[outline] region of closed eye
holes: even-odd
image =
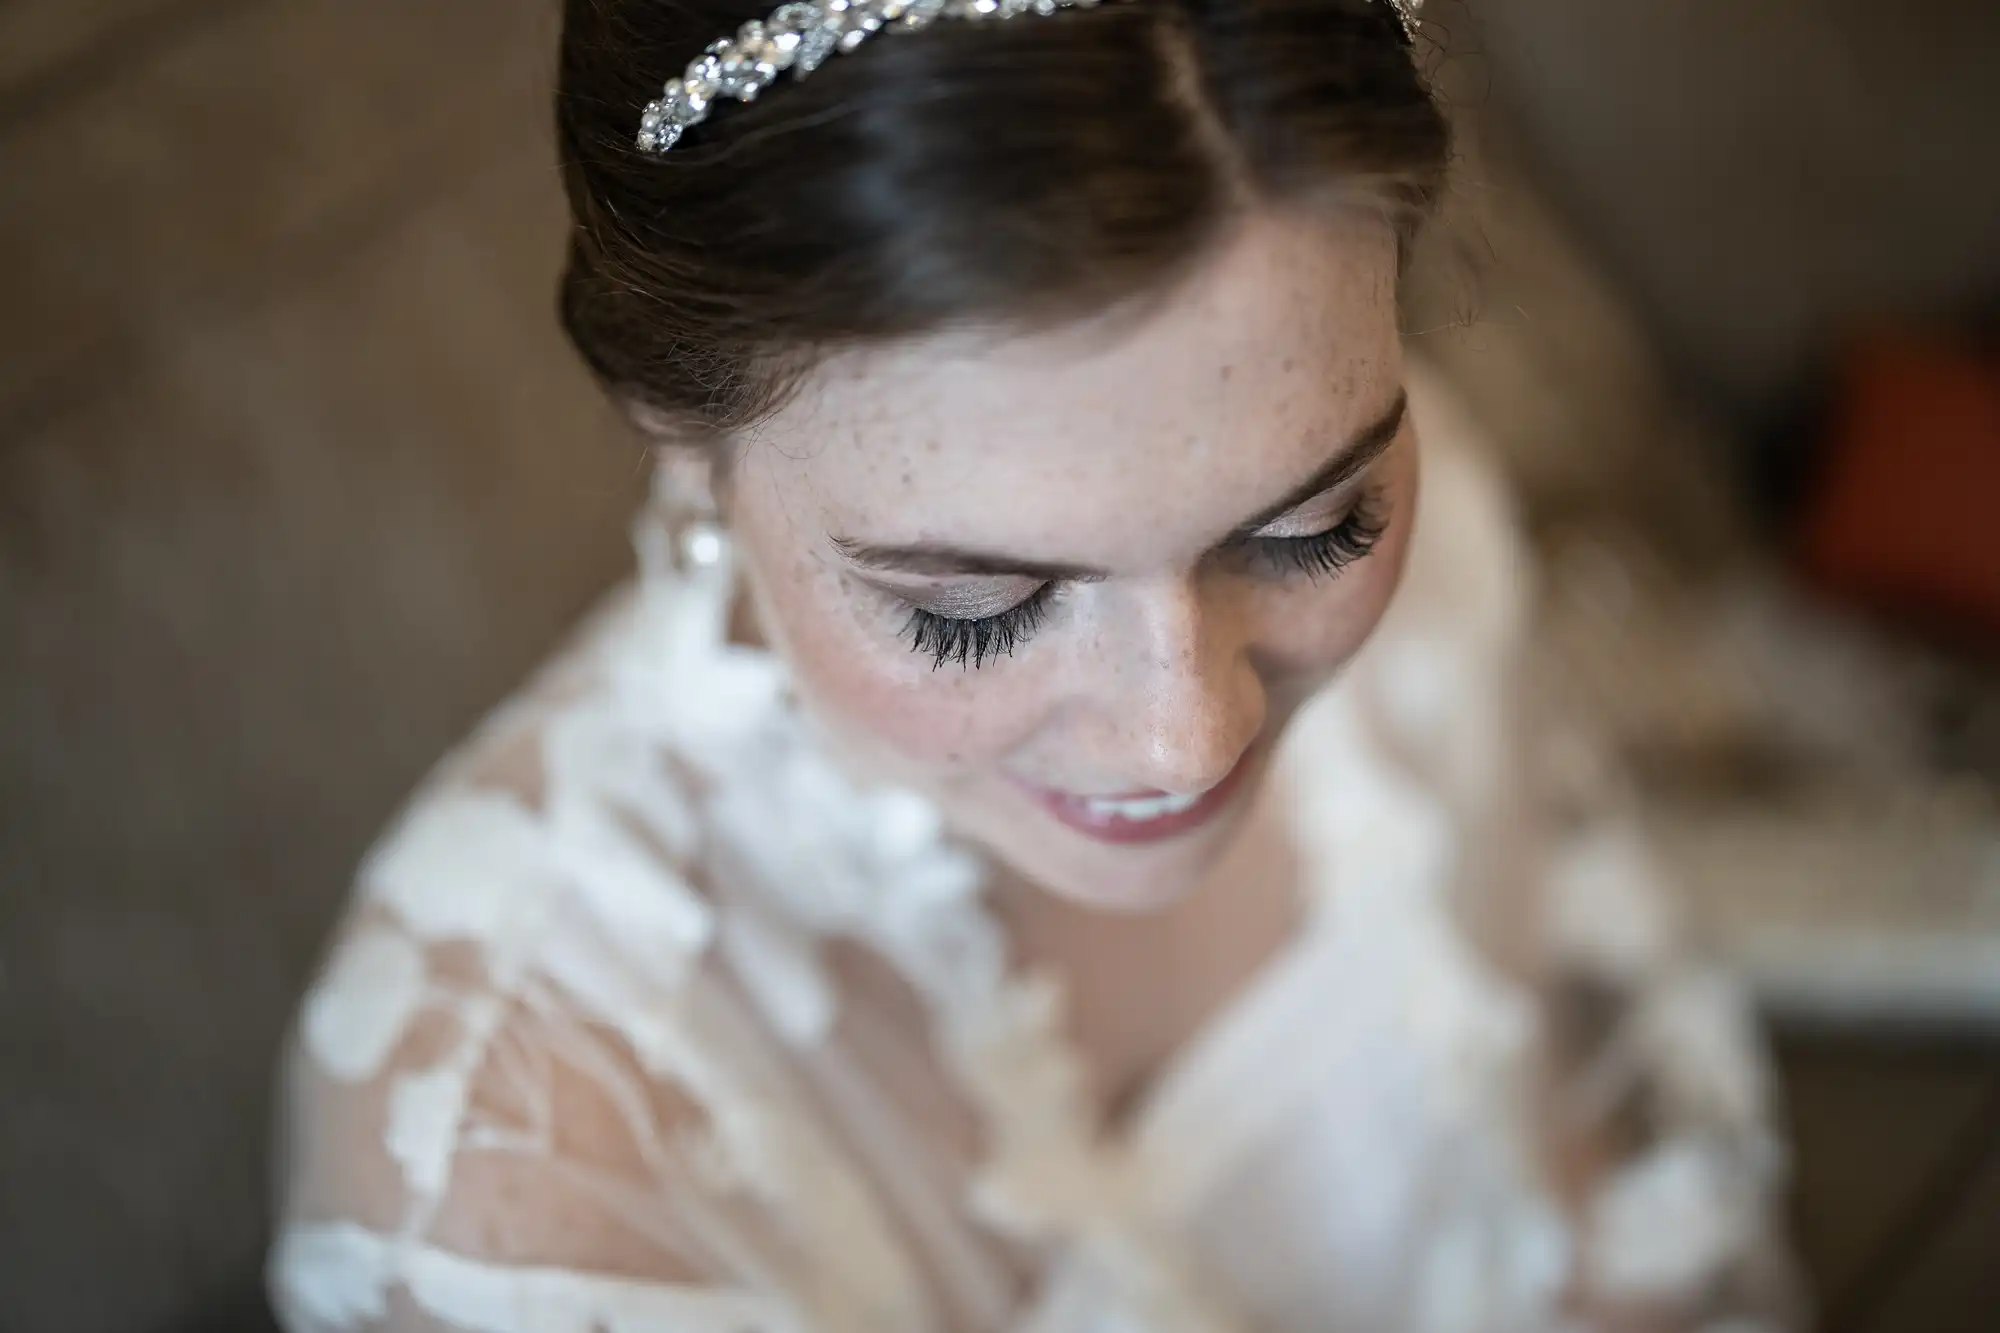
[[[1001,612],[976,618],[953,617],[913,607],[902,632],[915,653],[931,656],[933,671],[949,663],[974,670],[1002,657],[1009,656],[1044,624],[1059,585],[1045,582],[1020,603]],[[1339,523],[1324,532],[1294,538],[1250,538],[1241,547],[1279,577],[1301,574],[1313,580],[1330,579],[1371,554],[1388,528],[1386,504],[1378,494],[1362,496]]]
[[[1017,646],[1039,629],[1053,600],[1057,584],[1045,583],[1027,598],[1005,611],[978,618],[956,618],[913,607],[903,631],[915,653],[931,655],[933,671],[949,661],[975,669],[1000,656],[1011,656]]]
[[[1337,577],[1342,571],[1371,554],[1389,526],[1386,502],[1378,492],[1361,495],[1339,523],[1321,533],[1285,538],[1256,537],[1244,543],[1245,549],[1270,570],[1280,575],[1303,574],[1312,579]]]

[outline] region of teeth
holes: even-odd
[[[1202,793],[1181,795],[1168,795],[1128,800],[1104,798],[1084,798],[1085,807],[1094,817],[1114,817],[1133,822],[1143,822],[1181,813],[1191,808],[1201,799]]]

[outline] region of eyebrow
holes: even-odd
[[[873,570],[936,576],[992,576],[1025,577],[1041,580],[1081,582],[1107,578],[1109,572],[1092,566],[1030,560],[991,551],[939,543],[896,545],[864,544],[836,536],[832,544],[854,565]],[[1379,419],[1361,431],[1316,471],[1279,500],[1233,529],[1223,544],[1240,541],[1317,496],[1350,482],[1380,458],[1398,436],[1409,411],[1406,390]]]

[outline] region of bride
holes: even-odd
[[[1600,793],[1558,780],[1559,720],[1531,711],[1515,662],[1527,629],[1524,554],[1466,423],[1400,345],[1396,297],[1404,248],[1441,185],[1449,137],[1414,65],[1415,0],[822,0],[764,13],[745,0],[567,0],[556,106],[573,226],[560,310],[574,344],[657,458],[655,499],[636,527],[640,569],[538,677],[444,762],[373,851],[299,1023],[282,1136],[285,1200],[269,1280],[290,1333],[1342,1333],[1776,1329],[1788,1315],[1781,1250],[1767,1238],[1781,1172],[1759,1060],[1732,989],[1681,954],[1640,844]]]

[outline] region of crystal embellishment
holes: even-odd
[[[715,58],[717,66],[716,86],[719,94],[744,101],[751,101],[775,78],[779,70],[779,53],[761,24],[753,21],[744,25],[734,40],[727,40],[713,44],[708,54]]]
[[[730,43],[722,42],[711,47],[709,51],[690,64],[682,77],[683,86],[688,92],[699,96],[705,101],[713,99],[723,79],[723,66],[721,58],[716,54],[718,48],[728,50]]]
[[[789,68],[795,79],[806,77],[834,54],[855,51],[881,30],[917,30],[939,19],[996,20],[1026,15],[1051,16],[1065,9],[1094,7],[1101,0],[795,0],[776,9],[766,20],[746,22],[734,36],[715,41],[643,109],[635,145],[645,153],[663,153],[675,145],[687,130],[703,122],[716,99],[751,102]],[[1412,39],[1416,33],[1423,0],[1383,0],[1392,5]]]
[[[793,66],[796,78],[802,78],[819,67],[835,51],[840,39],[840,33],[836,28],[822,24],[805,30],[800,36],[800,44]]]

